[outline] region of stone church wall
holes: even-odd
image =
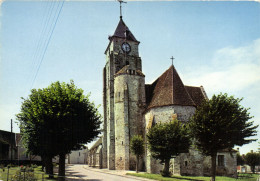
[[[172,174],[183,175],[188,175],[199,176],[203,175],[206,176],[210,176],[211,170],[211,157],[207,156],[203,156],[199,151],[194,148],[190,148],[189,153],[183,153],[174,159],[174,164],[172,170],[173,170]],[[231,156],[229,152],[219,152],[218,154],[217,152],[216,165],[216,175],[227,176],[235,177],[237,176],[236,167],[236,153],[232,151]],[[223,162],[219,162],[224,165],[219,165],[218,158],[219,154],[223,158]]]
[[[131,170],[135,169],[135,158],[130,152],[130,141],[131,137],[138,134],[142,134],[142,108],[138,105],[143,105],[145,101],[144,92],[144,78],[145,77],[133,74],[131,75],[127,74],[123,74],[115,77],[115,93],[114,97],[115,103],[115,159],[115,165],[117,170]]]
[[[145,122],[146,134],[149,130],[152,125],[157,123],[160,122],[164,123],[173,120],[173,116],[176,115],[178,120],[182,121],[183,122],[187,122],[191,116],[195,113],[196,108],[193,106],[183,106],[174,105],[170,106],[158,107],[150,109],[144,116]],[[159,161],[151,157],[150,152],[148,148],[146,148],[146,168],[148,173],[160,173],[160,169],[161,171],[163,169],[163,165],[159,163]],[[176,169],[178,168],[177,163],[173,163],[173,161],[172,160],[172,164]]]

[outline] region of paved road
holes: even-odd
[[[67,179],[65,179],[69,181],[73,180],[77,181],[81,180],[98,181],[131,181],[150,180],[148,179],[144,179],[136,177],[121,175],[117,175],[109,173],[101,172],[98,169],[88,168],[86,166],[82,165],[68,165],[66,168],[66,175],[70,175],[71,176]]]

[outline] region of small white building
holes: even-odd
[[[85,149],[73,151],[68,155],[68,164],[87,164],[88,150],[88,148]]]

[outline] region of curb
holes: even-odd
[[[100,170],[97,169],[99,168],[95,169],[90,167],[84,166],[82,167],[85,169],[86,169],[96,172],[108,174],[113,175],[119,176],[127,178],[133,178],[137,180],[146,181],[156,181],[152,179],[143,178],[134,176],[130,176],[129,174],[129,176],[125,174],[122,174],[124,175],[109,172],[105,172]]]

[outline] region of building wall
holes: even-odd
[[[73,151],[69,154],[68,163],[71,164],[85,164],[86,162],[86,158],[88,150],[89,149],[81,149],[83,150],[79,150]]]
[[[152,108],[147,112],[146,112],[144,116],[145,121],[145,129],[147,134],[149,130],[152,125],[160,122],[163,123],[171,121],[175,115],[177,119],[183,122],[187,122],[191,116],[195,113],[196,108],[193,106],[186,106],[170,105],[172,106],[168,106]],[[160,173],[160,169],[161,171],[163,169],[163,165],[159,163],[160,162],[151,157],[151,154],[148,148],[146,148],[146,155],[145,153],[146,161],[146,168],[148,173]],[[175,173],[179,174],[181,174],[177,172],[178,168],[178,164],[176,161],[174,164],[172,160],[172,165],[175,165],[175,169],[176,169]]]
[[[104,167],[108,167],[110,169],[115,169],[115,120],[114,116],[115,111],[114,102],[114,76],[116,72],[117,72],[126,65],[132,65],[141,70],[141,60],[139,56],[138,49],[138,42],[131,41],[127,41],[131,47],[131,51],[127,55],[122,51],[121,46],[125,41],[124,39],[114,37],[110,42],[107,49],[105,53],[106,55],[106,65],[103,72],[104,72],[103,80],[104,86],[103,94],[104,112],[104,132],[105,136],[103,137],[103,141],[107,142],[103,146],[103,157],[105,159],[102,163]]]
[[[130,150],[130,139],[135,135],[142,135],[142,112],[143,108],[142,107],[145,103],[145,96],[144,77],[136,74],[130,68],[127,74],[119,75],[115,77],[115,94],[114,98],[115,102],[115,152],[116,156],[115,157],[116,169],[123,170],[135,170],[135,159],[134,155],[131,155]],[[128,74],[131,70],[133,74]]]

